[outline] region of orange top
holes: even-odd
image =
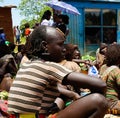
[[[30,28],[26,28],[25,31],[25,36],[28,36],[29,35],[31,31]]]

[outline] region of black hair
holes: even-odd
[[[67,25],[69,24],[69,16],[67,15],[61,14],[58,16],[61,20],[62,18],[62,22]]]
[[[52,14],[50,10],[46,10],[48,11],[45,11],[42,17],[41,21],[45,19],[49,20],[51,15]]]
[[[64,34],[66,34],[67,26],[65,26],[69,24],[69,17],[67,15],[61,14],[57,16],[59,17],[58,18],[62,20],[61,22],[60,20],[60,22],[56,24],[56,27],[60,29]]]
[[[16,47],[14,43],[10,42],[9,47],[11,51],[14,51],[15,47]]]
[[[61,23],[60,23],[56,25],[56,28],[58,28],[65,34],[66,33],[66,29],[67,29],[65,24]]]
[[[27,45],[29,48],[25,48],[27,49],[27,52],[26,52],[28,56],[32,57],[31,56],[35,57],[33,56],[41,57],[43,52],[44,52],[44,48],[43,50],[41,45],[42,41],[46,41],[46,28],[43,24],[43,26],[40,26],[35,29],[30,36],[28,40]]]
[[[8,46],[4,44],[0,44],[0,58],[6,55],[7,54],[11,54],[11,50],[10,50],[9,46]]]
[[[18,45],[18,52],[22,52],[20,51],[25,48],[23,47],[26,45],[22,44],[20,45]]]
[[[4,29],[2,28],[0,28],[0,34],[4,32]]]
[[[29,28],[30,27],[29,23],[26,23],[25,26],[25,28]]]
[[[69,23],[69,19],[68,15],[64,15],[62,21],[63,19],[63,21],[67,26]]]
[[[107,47],[107,51],[105,55],[106,59],[106,62],[107,66],[118,65],[120,64],[120,44],[113,44],[115,45],[110,45]]]

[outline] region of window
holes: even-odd
[[[106,9],[101,11],[104,11],[102,12],[103,14],[103,25],[106,26],[116,26],[116,11],[114,10],[110,10]]]
[[[96,46],[96,45],[98,46],[101,42],[108,43],[108,44],[111,43],[115,42],[117,37],[116,32],[117,34],[117,15],[116,10],[112,9],[85,9],[85,47],[87,52],[89,48],[90,50],[90,46],[93,47],[91,46]]]
[[[100,9],[85,9],[85,24],[86,26],[90,26],[95,25],[93,26],[97,25],[100,25]]]

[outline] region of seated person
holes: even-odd
[[[40,26],[34,30],[30,36],[30,42],[31,46],[30,47],[29,54],[32,57],[30,61],[22,64],[10,89],[8,100],[8,112],[16,117],[19,115],[24,115],[35,114],[40,117],[42,115],[44,115],[44,117],[53,118],[51,117],[58,118],[90,118],[88,117],[95,118],[103,118],[108,108],[108,104],[107,101],[103,95],[105,93],[106,89],[106,84],[99,78],[95,77],[91,77],[87,75],[70,70],[59,64],[58,63],[62,61],[62,60],[65,55],[64,43],[65,39],[62,33],[58,30],[52,27],[44,26]],[[47,114],[48,110],[57,97],[59,97],[60,93],[57,87],[57,83],[61,82],[65,85],[69,84],[84,88],[88,88],[91,90],[91,94],[76,100],[71,104],[67,107],[57,113],[49,115],[49,117]],[[55,83],[51,85],[51,81],[55,82]],[[51,78],[48,76],[52,76]]]
[[[101,67],[100,74],[103,80],[106,82],[107,86],[107,90],[105,94],[106,97],[109,103],[109,108],[108,113],[120,115],[120,90],[119,92],[120,88],[120,67],[119,69],[120,61],[120,45],[118,44],[113,44],[115,45],[110,45],[108,46],[106,51],[105,58],[106,60],[105,61],[106,63]]]

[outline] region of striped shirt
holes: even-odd
[[[111,69],[110,72],[106,73],[108,72],[106,71],[112,67],[108,67],[105,72],[106,74],[103,73],[103,76],[101,72],[102,78],[106,83],[107,85],[106,98],[110,101],[115,101],[120,100],[120,70],[116,65],[116,68]],[[106,68],[105,65],[104,67]]]
[[[24,63],[19,70],[13,83],[13,84],[10,89],[8,100],[8,112],[11,113],[27,113],[32,112],[30,113],[35,113],[37,112],[46,114],[47,110],[51,105],[54,101],[60,94],[58,91],[56,82],[62,82],[63,78],[68,74],[71,72],[71,71],[60,65],[56,63],[52,62],[43,62],[39,60],[35,60],[37,61],[32,61]]]
[[[115,68],[117,69],[112,70],[109,74],[107,82],[107,88],[106,97],[111,100],[115,101],[116,100],[120,100],[120,69],[119,68]]]

